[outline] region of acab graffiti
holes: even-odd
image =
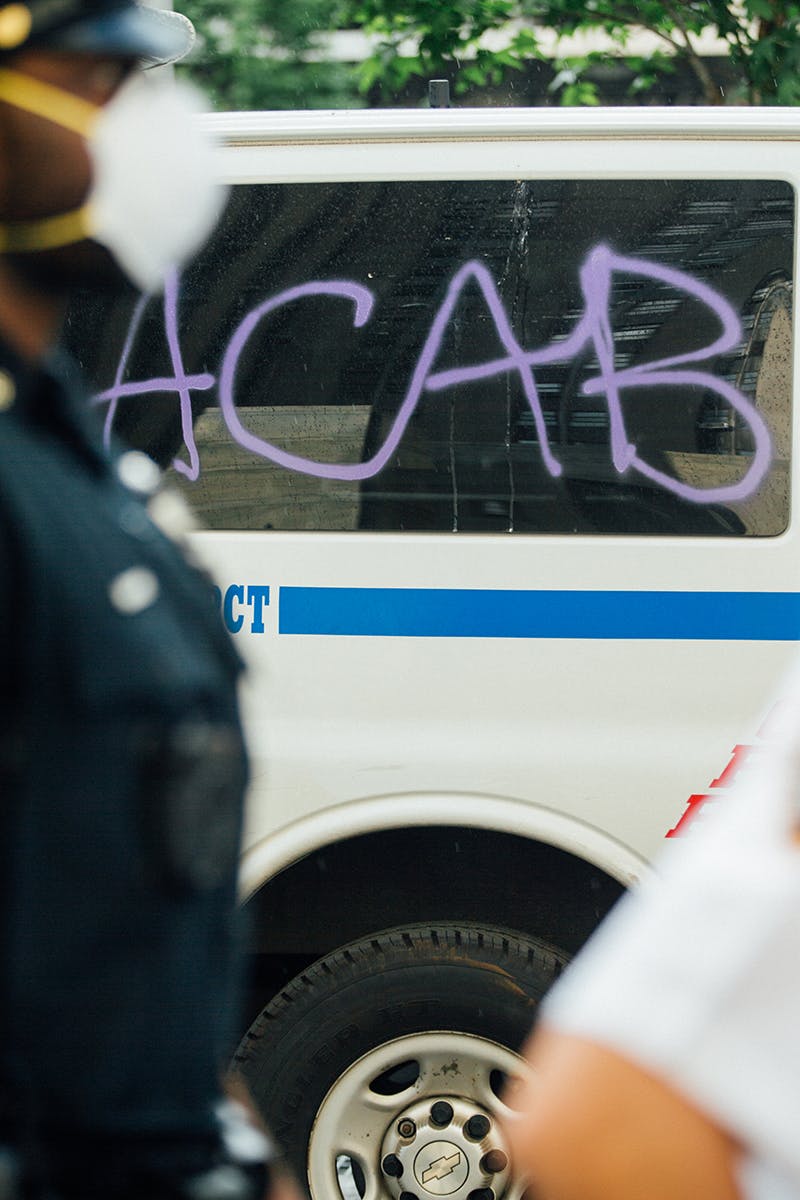
[[[176,457],[173,467],[192,481],[199,477],[201,464],[192,426],[191,393],[218,388],[219,407],[232,440],[250,452],[289,470],[333,480],[361,481],[379,474],[396,450],[423,395],[508,374],[516,375],[532,413],[543,463],[551,478],[561,476],[563,468],[550,444],[536,380],[536,369],[547,364],[567,363],[592,348],[600,369],[582,385],[583,395],[604,397],[609,417],[611,462],[620,477],[634,471],[651,483],[691,502],[706,503],[742,500],[756,492],[769,467],[772,455],[770,433],[760,413],[744,394],[703,367],[716,356],[732,351],[742,342],[741,322],[729,302],[709,285],[685,272],[644,259],[622,256],[603,244],[593,247],[579,271],[583,308],[569,336],[533,350],[519,344],[493,275],[481,261],[468,261],[456,272],[434,317],[399,409],[380,448],[366,461],[346,463],[323,462],[293,454],[249,431],[236,401],[236,372],[243,351],[271,313],[314,296],[352,305],[354,330],[363,328],[372,316],[376,300],[372,290],[354,280],[314,280],[281,291],[253,308],[236,328],[224,351],[218,377],[208,373],[186,374],[179,339],[180,280],[173,272],[166,281],[163,312],[173,376],[134,381],[125,380],[129,360],[149,296],[142,297],[134,310],[112,386],[94,399],[107,404],[106,433],[109,438],[120,401],[154,392],[175,392],[179,400],[183,437],[188,461]],[[647,462],[627,432],[623,395],[627,389],[671,389],[697,386],[717,395],[730,405],[752,436],[753,452],[743,476],[733,483],[707,488],[694,487]],[[704,347],[622,369],[615,367],[615,344],[611,313],[612,282],[619,272],[679,290],[709,309],[720,322],[718,338]],[[478,363],[437,371],[437,359],[466,287],[478,287],[504,352],[501,357]]]

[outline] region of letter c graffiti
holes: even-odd
[[[223,360],[219,382],[220,407],[227,426],[234,440],[246,449],[287,469],[322,475],[326,474],[326,465],[287,452],[255,435],[242,424],[234,399],[234,386],[236,370],[241,354],[256,327],[267,315],[288,304],[301,299],[316,296],[335,296],[350,299],[355,305],[354,326],[358,329],[369,320],[374,302],[373,294],[366,287],[351,281],[312,281],[281,292],[252,310],[238,326],[229,344]],[[348,477],[338,473],[339,478]]]

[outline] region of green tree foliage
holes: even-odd
[[[377,86],[385,98],[392,98],[402,91],[412,77],[430,78],[457,69],[456,93],[463,93],[470,88],[500,83],[510,71],[521,67],[527,59],[539,54],[535,32],[526,28],[517,33],[503,49],[489,51],[478,43],[488,33],[504,29],[520,10],[519,0],[358,0],[351,0],[348,6],[352,22],[378,38],[375,51],[359,68],[359,88],[364,93]]]
[[[338,27],[346,14],[343,0],[226,0],[176,0],[175,6],[192,20],[198,33],[198,43],[188,63],[178,69],[200,84],[218,108],[228,110],[351,107],[365,104],[359,96],[354,66],[318,59],[317,45],[320,35]]]
[[[672,70],[676,61],[684,61],[695,75],[706,104],[718,104],[728,100],[742,103],[792,105],[800,104],[800,4],[795,0],[684,0],[520,0],[526,15],[537,24],[555,29],[562,34],[601,29],[619,46],[621,56],[634,71],[632,91],[647,91],[664,71]],[[731,62],[740,78],[735,95],[724,97],[697,49],[697,38],[707,28],[728,44]],[[625,57],[625,48],[633,27],[646,28],[662,42],[663,52],[646,60]],[[569,88],[585,83],[585,76],[597,60],[595,55],[584,59],[564,60],[560,65],[566,73],[560,89],[562,101],[570,103]],[[596,100],[596,91],[586,93],[582,102]]]
[[[630,95],[647,93],[680,62],[693,71],[705,103],[800,104],[800,0],[290,0],[230,0],[227,7],[214,0],[183,0],[181,7],[194,21],[201,36],[201,49],[187,69],[208,87],[220,105],[227,108],[354,106],[379,96],[383,103],[397,102],[411,81],[445,75],[455,77],[457,93],[502,83],[531,58],[541,58],[540,34],[545,28],[563,35],[602,30],[616,47],[614,56],[631,70]],[[551,94],[561,104],[596,104],[600,99],[593,72],[609,55],[594,54],[556,59]],[[373,36],[373,53],[356,66],[314,60],[321,32],[356,26]],[[698,37],[707,29],[727,44],[739,86],[724,96],[697,48]],[[626,53],[633,28],[652,32],[663,48],[645,58]],[[515,33],[498,49],[489,49],[482,40],[513,22]]]

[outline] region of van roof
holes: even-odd
[[[769,107],[639,107],[563,108],[516,107],[501,108],[300,110],[260,112],[235,112],[210,114],[203,119],[209,130],[230,144],[325,142],[488,140],[529,140],[622,138],[651,139],[800,140],[800,109]]]

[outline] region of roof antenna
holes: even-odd
[[[450,94],[450,85],[448,79],[435,79],[429,81],[428,90],[429,108],[449,108],[451,105]]]

